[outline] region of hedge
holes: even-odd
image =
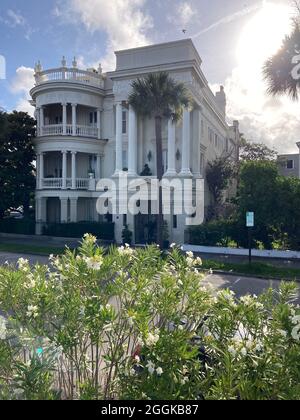
[[[223,246],[227,247],[232,241],[236,241],[236,237],[235,233],[236,227],[236,223],[229,221],[222,220],[222,221],[211,222],[206,224],[190,227],[187,232],[187,236],[189,244],[193,245],[214,246]]]
[[[75,238],[81,238],[84,234],[89,233],[95,236],[100,239],[104,240],[113,241],[114,239],[114,223],[88,223],[81,222],[79,223],[51,224],[49,224],[43,228],[43,235],[50,236],[58,237]]]
[[[2,219],[4,220],[0,220],[0,232],[3,233],[17,234],[26,235],[34,235],[35,233],[35,221],[32,219]]]

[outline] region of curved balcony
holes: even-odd
[[[63,178],[45,178],[41,180],[41,189],[59,190],[63,189]],[[90,179],[88,178],[78,178],[76,179],[75,188],[77,190],[89,190],[90,186]],[[72,189],[72,179],[67,177],[66,182],[66,189]]]
[[[46,83],[62,82],[71,83],[77,83],[89,86],[97,87],[103,89],[104,87],[104,82],[102,74],[95,71],[81,70],[76,68],[72,68],[60,67],[62,68],[51,69],[43,71],[36,71],[35,75],[36,87]]]
[[[64,136],[62,135],[90,138],[100,138],[99,128],[94,127],[79,125],[74,126],[67,124],[64,128],[64,124],[53,124],[51,125],[47,125],[40,128],[39,133],[40,137],[44,136],[48,137],[49,136]]]

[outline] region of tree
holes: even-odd
[[[268,84],[268,93],[273,96],[284,94],[289,95],[294,100],[298,100],[300,84],[300,68],[299,64],[300,60],[300,28],[298,20],[294,20],[294,26],[291,34],[285,37],[281,47],[275,55],[268,59],[264,66],[264,77]]]
[[[132,83],[132,92],[129,98],[129,103],[141,117],[155,118],[156,144],[157,178],[160,182],[163,177],[162,130],[162,122],[163,118],[171,118],[175,121],[179,120],[182,115],[182,111],[183,107],[189,108],[191,101],[189,94],[184,84],[177,82],[173,79],[165,72],[161,72],[150,74],[144,78],[140,78]],[[159,192],[159,210],[157,220],[157,242],[162,248],[163,244],[163,221],[162,198],[162,188],[160,185]]]
[[[277,155],[276,151],[269,148],[265,145],[261,143],[256,143],[247,141],[246,139],[242,139],[241,141],[240,148],[240,159],[242,162],[247,161],[272,161],[276,160]]]
[[[25,215],[27,215],[29,210],[30,200],[35,187],[35,168],[33,164],[35,157],[33,142],[35,131],[35,120],[26,113],[14,111],[12,114],[0,113],[0,194],[1,198],[0,205],[0,218],[3,218],[6,210],[17,209],[22,206]]]
[[[229,187],[230,180],[235,176],[236,172],[236,166],[232,159],[230,155],[224,155],[217,158],[213,161],[208,163],[206,171],[206,177],[209,189],[212,195],[213,201],[212,209],[210,218],[218,218],[222,204],[223,200],[223,194],[225,190]]]

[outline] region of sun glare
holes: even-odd
[[[260,66],[281,47],[282,41],[285,35],[289,33],[291,29],[292,8],[282,4],[275,4],[271,2],[264,2],[261,8],[243,29],[239,42],[237,50],[237,54],[238,62],[249,69],[253,69],[253,65]]]

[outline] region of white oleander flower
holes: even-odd
[[[29,318],[33,318],[35,319],[38,315],[38,308],[37,306],[29,305],[27,309],[27,314],[26,314]]]
[[[160,376],[163,374],[163,369],[160,367],[159,366],[156,370],[157,375]]]
[[[300,324],[300,315],[296,315],[298,316],[294,316],[290,318],[293,325],[297,325]]]
[[[171,249],[174,249],[176,247],[176,243],[172,243],[170,246]]]
[[[234,346],[229,346],[228,351],[231,355],[235,358],[237,354],[237,352]]]
[[[189,251],[187,252],[186,253],[186,254],[188,258],[192,258],[193,260],[194,256],[194,253],[190,251]]]
[[[27,259],[21,258],[20,258],[17,263],[17,265],[19,269],[20,270],[26,272],[30,271],[29,262]]]
[[[292,333],[292,338],[296,341],[300,341],[300,323],[299,325],[293,328]]]
[[[86,233],[83,237],[86,242],[90,242],[91,244],[95,244],[97,242],[97,238],[94,236],[90,234]]]
[[[241,350],[242,357],[243,355],[244,357],[247,356],[248,352],[246,347],[243,347]]]
[[[152,347],[156,345],[159,340],[159,334],[156,333],[156,334],[149,333],[145,342],[148,347]]]
[[[85,257],[84,260],[87,265],[88,269],[96,271],[100,270],[102,265],[103,265],[103,258],[100,256],[95,256],[93,257]]]
[[[189,378],[186,376],[181,380],[181,384],[184,385],[189,382]]]
[[[4,317],[0,316],[0,340],[4,340],[6,339],[7,329],[6,325],[6,321]]]
[[[154,366],[153,362],[149,361],[146,366],[148,370],[148,372],[152,375],[154,374],[155,370],[155,364]]]

